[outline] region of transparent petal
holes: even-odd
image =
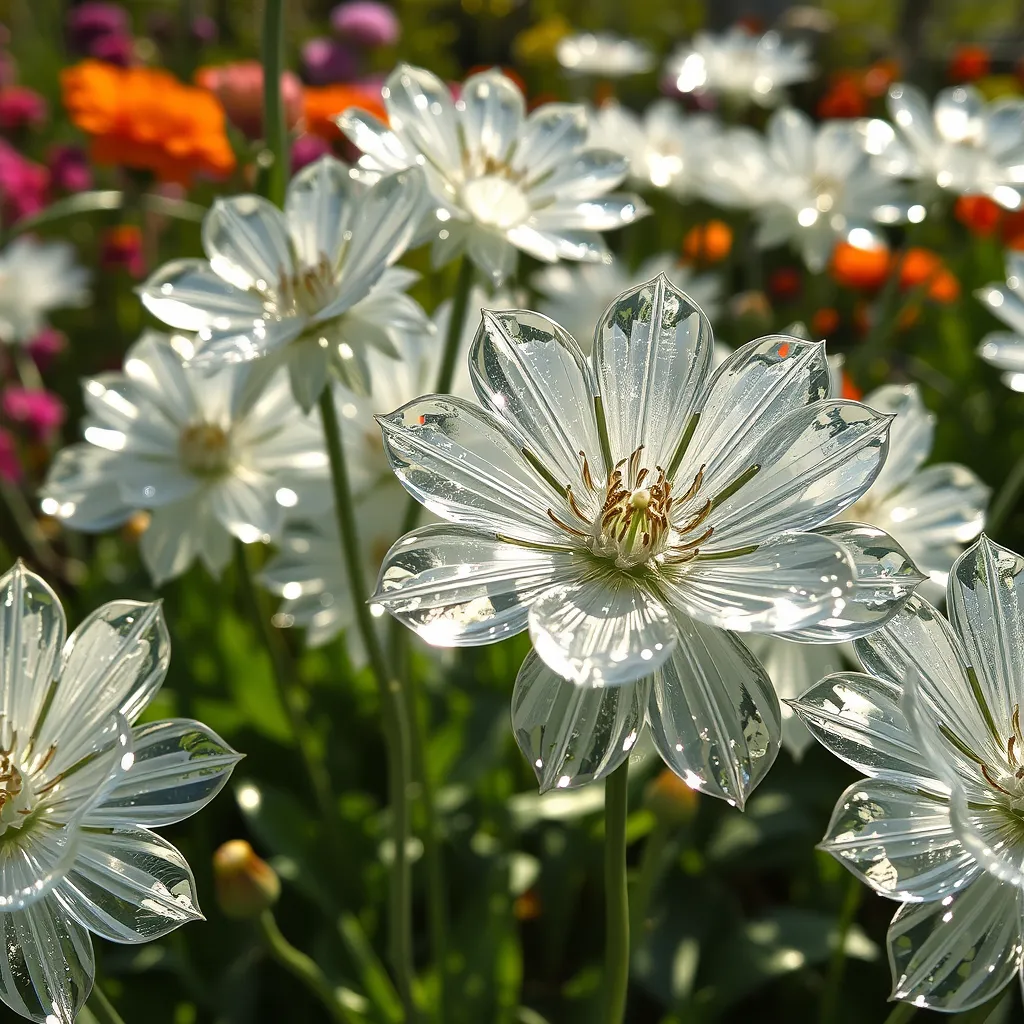
[[[231,534],[247,544],[278,535],[283,521],[283,508],[273,499],[274,482],[269,478],[253,473],[244,477],[239,474],[227,477],[211,488],[208,497],[210,513]]]
[[[979,873],[979,867],[951,827],[948,800],[916,789],[903,780],[884,775],[855,782],[839,798],[821,846],[881,896],[904,901],[935,901],[956,893],[973,882]]]
[[[348,165],[330,156],[324,156],[300,170],[292,179],[288,186],[285,208],[289,234],[295,254],[302,265],[312,268],[322,261],[333,267],[346,245],[353,217],[367,188],[354,179]]]
[[[31,906],[45,897],[69,870],[76,856],[79,833],[78,826],[42,816],[32,828],[22,829],[0,848],[0,919],[5,918],[10,910]]]
[[[610,193],[587,199],[568,198],[558,200],[535,211],[531,217],[530,224],[541,231],[563,234],[575,231],[602,232],[616,229],[632,223],[650,214],[651,209],[638,195],[627,193]]]
[[[894,985],[893,998],[909,1001],[920,1006],[948,1012],[970,1009],[986,1002],[1011,982],[1020,960],[1020,922],[1017,891],[982,873],[963,891],[951,897],[927,903],[907,903],[898,909],[888,930],[887,947]]]
[[[474,224],[466,230],[466,254],[490,281],[492,288],[498,288],[515,273],[518,258],[517,249],[521,244],[517,234],[519,227],[502,234]],[[435,256],[444,252],[443,248],[435,244]],[[441,266],[445,261],[435,259],[435,266]]]
[[[628,173],[629,161],[624,155],[607,150],[589,149],[570,154],[564,163],[553,168],[542,177],[533,168],[524,183],[532,208],[544,210],[549,205],[581,203],[601,197],[622,183]]]
[[[108,485],[122,457],[116,453],[97,448],[89,443],[72,444],[59,451],[50,466],[39,496],[44,500],[48,498],[56,501],[59,507],[58,515],[74,529],[89,532],[103,532],[126,521],[134,510],[124,504],[117,488]]]
[[[46,582],[18,561],[0,580],[0,715],[15,728],[31,731],[57,671],[60,653],[65,641],[66,621],[59,599]]]
[[[677,620],[679,638],[674,653],[654,676],[647,719],[656,748],[668,766],[691,788],[742,807],[746,800],[768,771],[778,754],[781,735],[781,719],[778,699],[766,672],[744,644],[732,634],[680,616]]]
[[[992,788],[958,782],[952,788],[950,799],[950,816],[953,829],[964,846],[988,874],[1019,890],[1024,884],[1024,845],[1019,816],[1008,797],[1004,802],[1000,794]],[[933,753],[940,756],[943,752],[932,739]]]
[[[990,151],[996,158],[1005,163],[1020,161],[1022,148],[1024,144],[1024,105],[1019,98],[1007,97],[996,100],[987,106],[984,113],[984,137]]]
[[[637,448],[644,447],[642,463],[652,470],[661,465],[671,475],[681,441],[691,428],[697,397],[711,368],[713,341],[711,325],[702,312],[662,274],[618,296],[601,317],[595,332],[593,363],[601,394],[613,461],[630,456]]]
[[[511,164],[513,171],[526,173],[525,181],[528,185],[540,180],[571,161],[576,152],[585,145],[588,135],[587,110],[581,105],[552,102],[539,105],[526,119]]]
[[[772,157],[786,176],[799,180],[810,176],[815,171],[815,127],[807,115],[795,109],[787,108],[778,111],[772,115],[766,128],[767,143]]]
[[[408,152],[396,134],[373,115],[357,107],[350,107],[336,118],[336,124],[354,146],[369,157],[372,164],[376,169],[395,171],[404,169],[414,165],[414,156]],[[361,160],[360,167],[365,163]]]
[[[510,157],[520,132],[525,115],[525,103],[522,92],[510,78],[495,69],[469,76],[463,84],[458,101],[462,134],[471,166],[483,166],[489,161],[503,163]]]
[[[197,508],[191,498],[185,501],[164,506],[153,511],[149,524],[140,541],[140,553],[146,569],[156,586],[160,586],[184,573],[197,557],[200,535],[197,526],[209,513],[205,506]]]
[[[592,458],[601,451],[595,409],[597,385],[578,343],[557,324],[540,314],[524,311],[485,311],[470,352],[469,369],[473,387],[482,405],[507,425],[563,488],[570,483],[579,501],[594,503],[583,477],[581,450]],[[600,479],[603,467],[593,466],[595,477]],[[592,509],[596,517],[604,494]]]
[[[1007,332],[992,332],[985,336],[978,351],[982,359],[1000,369],[1024,374],[1024,336]]]
[[[1024,333],[1024,279],[1018,278],[1011,273],[1008,277],[1016,283],[1016,287],[998,284],[988,285],[976,291],[974,296],[997,317],[1009,326],[1014,333],[1011,338],[1018,337]]]
[[[116,787],[109,791],[100,805],[88,813],[89,825],[116,826],[129,824],[154,827],[175,823],[196,813],[216,796],[227,782],[233,768],[242,757],[205,725],[194,720],[175,719],[159,721],[136,727],[132,736],[134,759],[132,766]]]
[[[309,414],[316,405],[324,389],[328,385],[330,358],[328,346],[320,346],[320,337],[306,337],[287,346],[287,369],[291,391],[295,401],[305,414]],[[348,359],[335,361],[339,368],[339,376],[354,393],[362,395],[368,393],[371,387],[365,355],[360,348],[353,348]]]
[[[185,859],[177,849],[161,837],[147,829],[122,827],[113,829],[91,829],[83,834],[76,863],[54,894],[56,901],[76,920],[91,931],[111,941],[125,943],[145,942],[159,937],[190,921],[203,919],[198,904],[194,877]]]
[[[811,733],[827,750],[866,775],[873,776],[881,772],[910,786],[917,786],[937,795],[947,792],[946,786],[935,778],[926,753],[920,749],[901,706],[903,688],[891,682],[861,673],[839,672],[821,679],[791,704]]]
[[[940,135],[945,139],[952,142],[971,141],[982,137],[984,125],[983,118],[986,105],[984,96],[972,85],[960,85],[941,90],[936,97],[934,107],[934,123]]]
[[[517,677],[512,700],[512,725],[517,744],[536,774],[541,791],[578,788],[603,779],[627,759],[643,725],[651,680],[645,679],[610,687],[583,686],[559,677],[532,650],[527,656]]]
[[[40,1024],[73,1024],[91,992],[95,973],[95,964],[91,938],[84,928],[65,914],[53,899],[47,898],[23,910],[0,913],[0,935],[6,955],[0,958],[0,998],[13,1011]]]
[[[530,605],[528,621],[531,639],[539,656],[559,675],[581,685],[599,686],[626,683],[650,674],[669,656],[676,643],[677,631],[664,606],[622,571],[591,570],[590,575],[549,589]]]
[[[523,540],[564,545],[567,535],[558,529],[548,516],[548,508],[561,509],[561,503],[550,486],[526,463],[516,442],[504,431],[497,420],[470,402],[454,397],[430,396],[410,403],[384,417],[378,418],[391,467],[404,487],[430,511],[442,518]]]
[[[910,479],[928,457],[932,446],[936,417],[924,407],[917,384],[903,385],[886,385],[864,397],[864,404],[879,413],[896,416],[890,426],[888,456],[871,489],[873,494],[885,496]]]
[[[798,629],[838,614],[853,587],[853,569],[849,556],[836,542],[815,534],[787,534],[761,544],[754,551],[727,557],[700,558],[678,566],[664,565],[659,578],[672,605],[692,616],[721,629],[775,633]]]
[[[927,153],[936,149],[938,143],[929,102],[922,91],[916,87],[905,83],[897,83],[890,88],[887,100],[887,104],[890,115],[898,130],[907,140],[915,151]]]
[[[165,263],[140,287],[139,294],[143,304],[156,318],[177,329],[195,332],[215,327],[218,331],[250,331],[263,320],[265,312],[263,299],[216,274],[206,260],[184,259]]]
[[[294,274],[294,270],[286,223],[281,211],[266,199],[253,195],[240,195],[216,201],[204,218],[202,229],[203,246],[213,271],[224,280],[242,291],[273,292],[281,280]]]
[[[426,161],[444,173],[461,167],[461,149],[458,133],[459,126],[458,117],[448,86],[430,71],[401,64],[388,77],[382,91],[391,130],[396,133],[406,151],[422,154]]]
[[[504,543],[471,528],[446,525],[429,525],[404,536],[392,547],[382,563],[375,601],[430,644],[441,646],[473,646],[490,643],[526,629],[528,604],[552,585],[577,577],[583,570],[573,554]]]
[[[925,578],[918,570],[910,556],[890,535],[875,527],[856,523],[834,523],[819,528],[815,532],[840,544],[852,559],[855,570],[854,585],[838,615],[799,630],[784,633],[787,638],[805,643],[832,643],[856,639],[872,632],[894,616]]]

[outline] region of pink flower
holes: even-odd
[[[46,206],[49,181],[49,173],[45,167],[27,160],[6,142],[0,139],[0,218],[5,226],[39,212]]]
[[[304,167],[314,162],[321,157],[332,152],[330,144],[320,136],[304,133],[294,140],[291,150],[291,173],[295,174]]]
[[[303,46],[301,54],[303,68],[307,81],[314,85],[327,85],[351,80],[356,71],[356,59],[350,50],[341,44],[330,39],[319,37],[307,41]]]
[[[28,342],[27,346],[29,354],[40,370],[44,371],[49,368],[56,356],[66,348],[67,342],[66,336],[55,328],[47,326]]]
[[[397,16],[393,9],[387,5],[373,0],[352,0],[335,7],[331,14],[331,24],[338,38],[366,48],[372,48],[394,45],[399,39],[401,32],[401,25]]]
[[[102,61],[122,67],[128,67],[133,63],[134,53],[134,39],[129,35],[106,35],[92,43],[90,56]]]
[[[0,478],[11,483],[17,483],[21,477],[21,465],[18,457],[16,441],[11,433],[0,427]]]
[[[8,86],[0,90],[0,129],[7,131],[16,131],[41,125],[47,120],[48,110],[46,102],[42,96],[34,90],[19,86]]]
[[[70,193],[75,193],[88,190],[92,187],[93,175],[83,148],[72,145],[58,145],[51,148],[48,154],[48,162],[51,184],[55,190]]]
[[[49,441],[63,423],[66,415],[65,407],[58,396],[48,391],[11,386],[4,390],[0,403],[3,412],[7,419],[29,429],[38,440]]]
[[[221,103],[229,120],[249,138],[259,138],[262,132],[263,72],[260,62],[252,60],[202,68],[195,74],[197,84],[213,92]],[[302,86],[297,76],[287,70],[282,76],[281,85],[286,121],[289,129],[296,124],[302,114]]]

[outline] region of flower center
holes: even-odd
[[[312,316],[318,313],[336,296],[336,280],[333,268],[327,257],[321,254],[317,265],[303,267],[290,277],[281,273],[278,288],[276,305],[279,313],[296,313],[303,316]]]
[[[179,438],[179,456],[184,467],[193,474],[199,476],[215,476],[224,473],[229,467],[231,459],[230,437],[222,428],[214,424],[202,422],[186,427]]]
[[[30,814],[33,793],[31,785],[7,752],[0,753],[0,837],[11,828],[22,828]]]
[[[487,174],[467,181],[462,190],[462,204],[470,215],[479,223],[502,230],[507,230],[523,222],[529,215],[531,207],[525,192],[505,174],[499,172]]]

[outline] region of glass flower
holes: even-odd
[[[1006,253],[1006,284],[989,284],[975,293],[978,299],[997,317],[1009,327],[1010,331],[991,332],[984,337],[978,351],[984,360],[1003,372],[1003,382],[1013,390],[1024,392],[1024,254],[1012,251]]]
[[[12,241],[0,254],[0,342],[11,344],[26,344],[47,327],[46,315],[54,309],[84,305],[87,299],[88,272],[76,263],[74,248],[63,242],[40,242],[28,236],[21,236]]]
[[[604,262],[611,258],[600,233],[628,224],[649,211],[637,196],[610,192],[624,180],[629,166],[621,155],[589,146],[586,108],[562,103],[543,104],[526,116],[524,96],[514,82],[495,68],[467,78],[456,102],[446,84],[427,70],[401,65],[388,78],[383,90],[389,128],[365,111],[352,107],[338,118],[338,126],[364,154],[359,166],[367,173],[379,174],[415,166],[423,167],[436,207],[424,227],[434,237],[433,260],[439,267],[463,251],[498,285],[513,273],[519,249],[546,263],[563,259]]]
[[[709,149],[721,130],[718,122],[711,115],[701,114],[686,115],[676,103],[670,100],[659,100],[649,106],[642,117],[617,102],[606,103],[592,115],[591,141],[596,145],[622,154],[629,160],[631,182],[639,187],[663,189],[680,199],[700,192],[701,177]]]
[[[559,324],[577,340],[585,353],[589,356],[595,327],[594,317],[596,311],[604,310],[617,296],[663,273],[675,288],[685,293],[712,321],[720,309],[721,280],[714,274],[695,274],[672,253],[663,253],[647,259],[635,272],[629,270],[628,265],[616,258],[610,264],[559,265],[543,268],[533,275],[531,283],[540,295],[540,311]]]
[[[141,541],[141,557],[157,585],[182,574],[197,557],[217,576],[230,557],[232,536],[248,544],[279,535],[285,513],[327,476],[327,462],[319,420],[303,415],[295,404],[282,371],[266,376],[258,364],[223,364],[212,369],[188,363],[192,348],[187,339],[148,332],[128,351],[122,373],[110,373],[84,382],[84,441],[60,451],[42,489],[42,511],[60,518],[73,528],[95,533],[126,521],[136,510],[150,510],[151,518]]]
[[[1005,987],[1019,969],[1023,941],[1019,906],[1024,880],[1024,834],[1019,811],[1024,792],[1020,706],[1024,698],[1024,558],[982,537],[953,563],[948,590],[949,621],[916,594],[893,619],[874,634],[855,643],[864,673],[841,673],[822,679],[794,707],[823,746],[869,777],[851,785],[839,799],[822,846],[877,893],[902,902],[888,930],[888,948],[896,998],[950,1013],[982,1004]]]
[[[65,642],[66,622],[59,600],[45,582],[19,564],[0,578],[0,648],[3,660],[0,706],[0,923],[4,952],[0,967],[0,997],[11,1010],[41,1024],[72,1024],[91,991],[95,970],[92,934],[122,944],[153,940],[190,921],[201,919],[193,875],[180,851],[150,829],[177,822],[199,811],[221,790],[240,756],[203,724],[183,718],[133,725],[162,684],[170,656],[169,638],[159,603],[112,601],[90,614]]]
[[[875,118],[861,125],[867,150],[874,156],[876,166],[894,177],[918,179],[930,194],[944,189],[959,194],[985,194],[1005,208],[1016,209],[1021,205],[1021,190],[1024,186],[1024,99],[1006,97],[987,104],[981,92],[971,85],[959,85],[939,91],[932,109],[920,89],[905,83],[891,85],[887,102],[893,124]]]
[[[683,94],[711,95],[734,107],[741,108],[753,103],[763,107],[774,107],[785,99],[787,86],[813,78],[815,71],[806,43],[785,43],[777,32],[771,31],[757,37],[741,27],[734,27],[721,35],[697,32],[691,42],[682,45],[671,55],[666,66],[666,77]]]
[[[395,357],[394,333],[426,326],[420,307],[403,292],[413,278],[405,271],[388,269],[406,250],[422,210],[423,182],[418,171],[391,175],[371,186],[356,180],[345,163],[326,156],[303,169],[289,184],[284,212],[259,196],[243,195],[216,201],[204,219],[202,235],[207,259],[177,259],[160,268],[138,291],[144,304],[154,316],[178,330],[198,333],[197,359],[238,362],[269,355],[286,361],[295,398],[307,412],[315,403],[333,371],[353,390],[368,390],[367,350],[373,346]]]
[[[655,67],[655,57],[649,46],[637,40],[626,38],[609,33],[595,33],[585,32],[564,37],[556,44],[555,55],[558,63],[568,74],[594,76],[605,80],[622,78],[649,72]]]
[[[539,314],[525,311],[486,312],[470,353],[470,375],[479,405],[451,396],[426,396],[380,418],[387,454],[402,485],[445,523],[415,530],[395,543],[382,568],[374,600],[430,643],[444,647],[486,644],[528,629],[535,649],[520,673],[513,705],[538,708],[526,747],[545,787],[580,785],[621,764],[646,715],[663,758],[693,786],[741,805],[779,749],[779,704],[767,675],[735,633],[808,629],[828,618],[839,637],[858,599],[858,555],[813,530],[855,502],[869,488],[885,457],[889,419],[856,402],[832,399],[823,345],[777,335],[743,345],[712,374],[713,335],[706,316],[662,276],[619,296],[599,320],[589,360],[566,330]]]

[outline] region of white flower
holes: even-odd
[[[666,65],[666,72],[674,81],[675,88],[685,94],[710,94],[738,107],[753,103],[765,107],[775,106],[786,97],[786,86],[812,78],[816,70],[809,59],[808,47],[805,43],[786,44],[774,30],[758,37],[740,27],[735,27],[718,36],[703,32],[696,33],[692,41],[677,48]]]
[[[394,334],[426,325],[418,305],[402,293],[411,281],[407,271],[388,271],[410,242],[423,207],[423,181],[419,172],[398,173],[370,186],[355,179],[345,164],[326,156],[302,170],[289,184],[284,212],[255,194],[217,200],[203,221],[203,245],[207,259],[179,259],[163,266],[140,289],[141,300],[154,315],[175,329],[198,333],[197,358],[213,361],[243,361],[270,354],[287,361],[295,399],[308,411],[327,383],[330,369],[354,390],[368,389],[367,351],[371,346],[394,356]]]
[[[958,558],[951,571],[948,593],[949,621],[917,595],[887,624],[855,645],[865,673],[841,673],[822,680],[796,703],[797,710],[820,743],[867,776],[840,796],[822,846],[875,891],[901,903],[889,928],[888,948],[896,998],[941,1011],[960,1011],[985,1003],[1005,987],[1019,969],[1023,941],[1020,908],[1024,879],[1024,849],[1021,705],[1024,701],[1024,557],[983,538]]]
[[[992,284],[976,291],[976,296],[992,313],[1009,326],[1012,330],[991,332],[982,339],[979,353],[984,360],[1002,371],[1004,383],[1013,390],[1024,392],[1024,254],[1010,251],[1006,255],[1006,267],[1007,277],[1005,285]]]
[[[123,371],[85,381],[85,441],[60,451],[43,488],[43,511],[63,518],[72,527],[90,532],[105,530],[128,519],[138,509],[152,510],[151,520],[141,542],[142,559],[157,585],[182,573],[197,557],[217,576],[230,556],[232,536],[248,543],[278,536],[285,514],[328,471],[319,421],[304,415],[295,404],[282,371],[263,372],[262,364],[225,364],[210,368],[187,363],[192,348],[187,340],[149,332],[128,352]]]
[[[885,458],[888,419],[857,403],[832,399],[823,345],[776,335],[740,347],[712,374],[712,335],[707,318],[662,276],[620,296],[601,318],[590,360],[563,329],[539,314],[524,311],[486,312],[469,358],[478,405],[450,396],[427,396],[381,418],[386,450],[400,482],[444,523],[410,532],[393,547],[383,566],[374,600],[429,642],[445,647],[485,644],[528,629],[535,649],[520,673],[513,709],[517,735],[545,785],[570,786],[604,774],[624,760],[646,713],[662,757],[691,785],[740,804],[765,773],[778,750],[779,708],[770,680],[735,632],[811,629],[820,620],[846,617],[861,607],[856,556],[812,529],[843,511],[867,490]],[[521,724],[529,707],[547,707],[552,715]]]
[[[0,839],[4,851],[0,877],[0,999],[17,1014],[43,1024],[72,1024],[92,990],[95,967],[91,933],[117,943],[139,943],[159,938],[186,922],[201,919],[192,872],[180,851],[150,829],[177,822],[197,812],[220,791],[240,756],[199,721],[174,719],[132,726],[162,684],[170,656],[170,642],[159,603],[110,602],[89,615],[66,641],[65,615],[53,590],[19,563],[0,579],[0,648],[3,664],[0,698]]]
[[[711,146],[721,130],[718,122],[711,115],[701,114],[686,115],[676,102],[666,99],[657,101],[648,107],[642,118],[632,111],[616,102],[606,103],[592,115],[591,141],[597,146],[620,153],[629,160],[631,181],[641,187],[653,187],[666,190],[680,199],[699,192],[706,159]]]
[[[713,274],[695,275],[670,252],[650,257],[634,272],[630,272],[626,264],[617,259],[609,264],[589,264],[570,267],[559,265],[541,269],[532,278],[532,285],[541,294],[540,311],[565,328],[578,342],[585,353],[591,352],[596,327],[595,315],[608,307],[617,296],[662,273],[713,321],[718,312],[720,303],[721,280]]]
[[[862,124],[867,150],[874,155],[878,168],[895,177],[918,179],[932,194],[937,189],[963,194],[985,194],[1007,209],[1017,209],[1021,203],[1021,190],[1024,186],[1024,100],[1006,97],[987,104],[982,94],[972,85],[959,85],[940,91],[931,110],[924,94],[914,86],[899,82],[890,88],[888,106],[894,125],[874,118]]]
[[[817,273],[824,269],[837,240],[851,238],[864,248],[872,242],[875,223],[891,224],[906,218],[911,208],[901,185],[873,167],[854,125],[845,121],[827,121],[817,127],[806,115],[791,108],[775,112],[769,120],[765,139],[746,128],[729,132],[713,151],[705,177],[705,191],[709,198],[724,205],[752,208],[760,224],[755,242],[764,249],[788,242],[800,251],[809,269]]]
[[[11,242],[0,254],[0,341],[10,344],[28,342],[46,326],[46,315],[54,309],[83,305],[87,300],[88,272],[76,263],[75,250],[64,242],[41,242],[24,235]]]
[[[457,102],[453,100],[447,85],[429,71],[402,65],[390,75],[382,91],[390,128],[364,111],[352,107],[337,119],[340,128],[364,154],[359,166],[374,174],[422,166],[437,207],[433,214],[434,261],[439,267],[463,250],[497,284],[514,272],[518,249],[548,263],[562,259],[604,261],[611,258],[600,233],[629,223],[648,212],[637,196],[610,193],[625,177],[628,165],[621,155],[588,147],[588,119],[584,107],[551,102],[526,115],[524,97],[513,81],[495,69],[472,76],[464,82]]]
[[[559,41],[556,48],[556,59],[566,72],[576,75],[590,75],[605,79],[615,79],[645,73],[653,69],[655,62],[654,55],[649,46],[638,41],[608,33],[587,33],[569,35]]]

